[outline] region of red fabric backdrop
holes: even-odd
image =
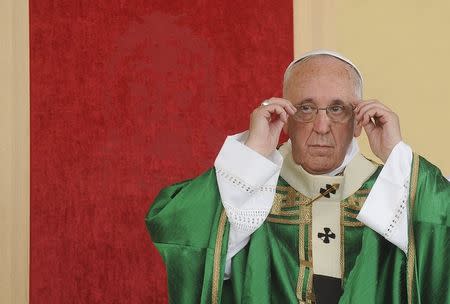
[[[31,106],[31,238],[30,303],[167,303],[165,271],[162,262],[145,229],[144,217],[154,197],[163,186],[195,176],[210,167],[226,135],[247,129],[250,110],[266,98],[280,95],[283,69],[291,59],[293,47],[292,1],[224,1],[220,0],[196,1],[69,1],[31,0],[30,5]]]

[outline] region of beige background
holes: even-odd
[[[29,209],[29,93],[28,40],[28,0],[0,0],[0,133],[0,272],[0,303],[28,303]]]
[[[403,139],[417,152],[439,167],[446,176],[450,175],[450,139],[447,134],[450,128],[450,40],[447,33],[450,28],[450,1],[443,0],[430,2],[405,0],[393,1],[382,0],[376,1],[346,0],[293,0],[296,17],[294,21],[295,49],[296,55],[308,50],[320,48],[329,48],[337,50],[352,60],[361,69],[365,83],[364,97],[368,99],[375,98],[386,104],[400,116]],[[366,135],[360,140],[363,153],[374,158],[367,144]]]

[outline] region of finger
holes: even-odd
[[[284,99],[278,98],[273,98],[268,101],[272,104],[277,104],[283,107],[288,114],[291,115],[296,114],[294,113],[298,110],[297,109],[290,101]]]
[[[370,116],[368,120],[370,122],[363,125],[365,132],[369,135],[376,127],[375,123],[370,119]]]
[[[269,114],[275,113],[279,114],[282,112],[287,112],[285,108],[281,105],[277,104],[271,104],[264,106],[260,108],[259,107],[259,111],[261,111],[267,116],[268,114],[266,113],[271,113]]]
[[[364,126],[369,123],[375,123],[375,125],[383,125],[388,122],[391,118],[393,114],[393,113],[382,108],[377,107],[373,107],[373,108],[365,110],[365,112],[359,114],[362,114],[357,116],[361,117],[360,118],[362,125]],[[374,120],[374,122],[371,121],[372,117]]]
[[[274,119],[270,121],[272,122],[270,123],[274,123],[276,124],[281,122],[281,123],[283,126],[286,122],[287,124],[288,115],[285,110],[280,113],[276,112],[276,114],[272,114],[272,118],[275,115],[279,116]]]
[[[389,108],[385,105],[376,100],[369,100],[367,101],[363,101],[359,102],[356,106],[355,111],[358,112],[367,107],[371,107],[377,105],[387,110],[390,110],[390,108]]]
[[[378,106],[387,110],[391,111],[391,109],[377,100],[366,100],[357,103],[355,109],[353,110],[357,113],[361,111],[363,109],[367,107]]]
[[[295,106],[288,100],[283,98],[271,97],[273,98],[268,99],[269,104],[277,104],[283,106],[287,112],[288,114],[293,115],[296,111],[297,110]]]
[[[267,118],[266,119],[270,120],[272,116],[272,114],[276,114],[280,116],[280,119],[284,120],[285,123],[287,120],[287,116],[288,116],[286,111],[281,105],[275,104],[270,104],[266,106],[263,106],[261,109],[262,113],[263,111],[263,116]]]
[[[287,123],[288,118],[288,115],[285,111],[280,114],[280,120],[284,123],[282,124]]]
[[[378,110],[381,116],[381,113],[385,115],[386,114],[393,113],[393,112],[389,110],[389,109],[378,103],[369,103],[371,104],[367,104],[360,108],[356,115],[356,119],[359,120],[361,120],[364,116],[365,114],[369,112],[373,113],[375,110],[375,112]]]
[[[362,100],[362,99],[358,101],[356,105],[357,107],[358,108],[363,107],[365,105],[377,102],[379,101],[375,99]]]
[[[358,114],[365,111],[367,109],[376,106],[378,106],[387,110],[391,110],[384,105],[375,100],[370,100],[368,101],[362,101],[359,103],[357,105],[354,110],[355,114]]]

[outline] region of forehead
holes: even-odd
[[[356,98],[356,85],[354,73],[348,64],[336,58],[329,56],[315,56],[298,63],[291,69],[289,76],[285,84],[286,85],[285,92],[287,98],[294,102],[301,98],[322,99],[340,99],[345,100]]]

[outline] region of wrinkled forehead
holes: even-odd
[[[352,90],[358,99],[362,99],[363,82],[361,74],[357,67],[348,59],[338,53],[331,51],[318,50],[313,52],[307,53],[299,58],[291,62],[285,72],[283,83],[283,96],[287,96],[291,94],[293,88],[295,92],[298,88],[303,87],[302,92],[305,87],[309,88],[310,84],[320,84],[320,87],[327,87],[340,81],[341,85],[336,89],[339,91],[343,90],[348,92],[348,84],[354,88],[349,90]]]
[[[303,62],[305,62],[312,58],[317,57],[327,57],[334,58],[346,64],[349,68],[355,72],[362,86],[363,78],[361,73],[354,63],[347,58],[341,54],[337,52],[328,50],[316,50],[304,54],[298,58],[293,60],[288,66],[285,71],[284,78],[285,83],[294,67]]]

